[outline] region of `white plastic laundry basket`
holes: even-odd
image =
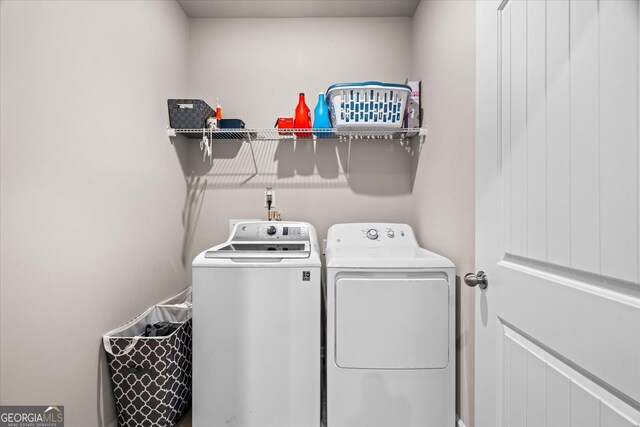
[[[370,81],[361,83],[343,83],[330,86],[327,92],[326,99],[330,109],[333,127],[343,131],[369,129],[387,129],[391,130],[401,128],[403,123],[407,100],[412,88],[406,85],[383,83]]]

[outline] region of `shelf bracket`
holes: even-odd
[[[255,175],[253,176],[258,176],[258,168],[254,150],[253,143],[251,136],[251,132],[247,133],[247,141],[249,145],[255,170]]]
[[[351,147],[353,136],[352,132],[349,132],[348,148],[347,159],[347,168],[346,173],[347,177],[349,176],[350,172],[350,163],[351,151]]]
[[[172,127],[167,127],[166,132],[167,130],[167,135],[169,138],[171,144],[174,145],[174,141],[170,138],[176,137],[176,133],[175,129],[171,128]]]

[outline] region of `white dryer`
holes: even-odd
[[[252,427],[267,426],[292,427],[319,426],[321,407],[321,349],[321,261],[315,229],[309,223],[287,222],[244,222],[235,225],[227,242],[200,253],[193,261],[193,426],[198,427]]]
[[[328,232],[326,252],[327,332],[327,426],[394,427],[416,426],[453,427],[455,422],[455,268],[449,259],[419,247],[411,226],[404,224],[335,224]]]

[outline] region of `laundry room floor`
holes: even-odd
[[[187,412],[184,415],[178,422],[175,427],[191,427],[192,425],[192,411],[190,407]]]
[[[192,427],[192,410],[190,407],[187,412],[184,415],[178,422],[175,427]],[[321,423],[323,427],[325,426],[325,423]]]

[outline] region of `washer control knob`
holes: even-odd
[[[389,238],[394,238],[395,236],[395,232],[393,230],[389,230],[388,229],[387,234]]]
[[[378,231],[374,229],[369,229],[366,233],[367,237],[372,240],[376,240],[378,237]]]
[[[272,235],[276,234],[277,230],[277,228],[275,226],[271,225],[267,228],[267,233],[268,235]]]

